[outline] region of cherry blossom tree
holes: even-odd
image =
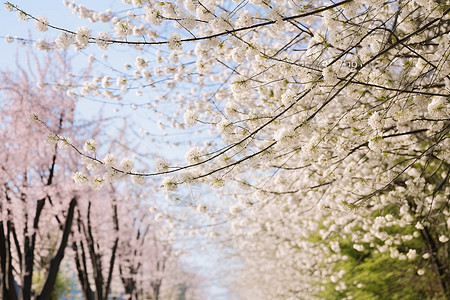
[[[121,239],[118,248],[118,266],[120,278],[123,284],[126,295],[131,299],[177,299],[183,294],[188,299],[200,299],[204,296],[200,292],[201,281],[198,275],[186,270],[186,266],[180,262],[178,258],[185,251],[175,248],[174,244],[178,242],[175,235],[170,233],[170,226],[175,228],[175,223],[165,224],[159,216],[149,212],[156,209],[146,202],[142,196],[143,190],[136,194],[131,191],[128,193],[135,196],[129,198],[118,206],[120,229],[119,235],[128,239]]]
[[[59,267],[64,256],[72,226],[75,207],[79,198],[77,192],[78,188],[72,181],[67,171],[76,169],[77,161],[74,156],[60,150],[51,135],[47,136],[47,144],[42,142],[47,130],[31,126],[37,119],[36,113],[45,116],[49,126],[57,133],[66,132],[72,134],[73,116],[75,105],[74,99],[67,96],[63,90],[36,87],[38,82],[48,81],[68,80],[60,75],[67,73],[70,67],[65,58],[56,53],[51,57],[56,65],[51,64],[49,55],[43,62],[30,54],[25,68],[18,64],[16,73],[5,71],[1,72],[1,137],[2,143],[0,172],[1,176],[1,200],[0,204],[2,217],[0,223],[1,294],[2,299],[29,299],[34,294],[39,299],[49,299],[57,278]],[[36,262],[48,257],[45,281],[41,291],[33,291],[33,271],[40,264]],[[28,125],[26,114],[31,116]]]
[[[78,82],[68,93],[123,101],[135,90],[136,97],[145,96],[158,99],[151,102],[137,100],[132,104],[136,110],[151,108],[160,119],[158,125],[163,128],[165,122],[176,129],[197,130],[198,141],[211,134],[206,143],[191,145],[185,156],[185,162],[157,159],[153,170],[138,173],[131,158],[120,158],[118,163],[108,155],[98,158],[76,148],[80,156],[100,166],[105,175],[101,178],[94,172],[78,173],[78,182],[96,182],[128,174],[135,182],[144,184],[147,177],[163,175],[162,186],[169,195],[185,184],[204,183],[219,189],[221,200],[199,209],[208,215],[217,211],[229,228],[244,267],[240,293],[268,298],[320,297],[327,284],[344,299],[351,299],[368,284],[351,279],[351,266],[340,263],[347,261],[363,268],[386,260],[398,267],[410,259],[409,282],[433,282],[429,297],[448,297],[450,283],[448,250],[449,232],[449,88],[449,6],[443,1],[363,1],[359,0],[327,1],[190,1],[124,1],[124,10],[95,11],[72,2],[64,2],[74,13],[97,24],[103,23],[111,27],[107,30],[99,31],[95,24],[74,28],[62,28],[45,17],[34,16],[11,3],[6,4],[6,9],[16,12],[21,19],[34,21],[37,30],[55,32],[54,40],[39,40],[34,43],[41,49],[61,48],[78,50],[96,47],[112,56],[116,47],[127,47],[136,54],[133,61],[126,62],[127,72],[118,76],[114,72],[98,75],[95,80]],[[159,109],[160,101],[172,103]],[[62,136],[55,134],[57,140],[66,141]],[[251,274],[263,275],[261,281]]]
[[[79,137],[83,132],[73,119],[77,100],[67,96],[64,89],[37,86],[44,82],[54,82],[68,79],[60,75],[69,73],[70,67],[65,58],[54,52],[42,62],[29,51],[27,69],[18,65],[18,74],[5,71],[1,73],[2,121],[1,134],[3,143],[1,168],[2,188],[0,232],[1,286],[2,299],[50,299],[63,258],[72,258],[82,291],[86,299],[107,299],[111,291],[124,291],[134,299],[141,295],[151,295],[155,299],[172,291],[174,286],[181,283],[192,286],[194,279],[181,276],[186,273],[178,264],[168,241],[162,242],[157,234],[157,224],[145,201],[136,194],[124,193],[110,185],[101,192],[90,190],[102,182],[90,181],[90,187],[81,188],[74,181],[84,180],[72,174],[80,166],[76,154],[66,150],[72,144],[69,138],[58,139],[63,133]],[[41,290],[35,290],[33,283],[33,273],[42,269],[45,277]],[[84,151],[95,152],[95,141],[89,140],[85,143]],[[35,125],[39,120],[38,116],[45,116],[47,128]],[[24,121],[24,117],[29,115],[31,120]],[[87,130],[90,126],[84,125],[82,130]],[[119,285],[123,280],[124,289]],[[134,288],[130,288],[130,279]]]
[[[111,293],[123,293],[129,299],[158,299],[180,281],[176,281],[184,271],[179,267],[170,243],[163,240],[161,225],[154,221],[154,215],[149,212],[149,207],[144,199],[129,190],[128,197],[121,199],[125,193],[110,193],[111,199],[107,197],[103,191],[95,193],[84,205],[79,205],[77,210],[76,227],[72,244],[73,255],[81,288],[86,299],[108,299]],[[194,283],[194,281],[185,277],[181,283]],[[110,209],[105,205],[111,205]]]
[[[65,48],[72,45],[77,49],[82,49],[95,42],[102,50],[113,44],[143,48],[165,45],[172,50],[170,60],[162,59],[160,49],[154,72],[165,66],[166,78],[177,79],[169,84],[165,96],[172,92],[174,101],[187,110],[184,116],[186,126],[192,126],[198,121],[209,122],[219,133],[226,146],[214,143],[206,147],[193,148],[187,155],[188,166],[158,165],[154,173],[142,173],[143,176],[179,172],[181,178],[167,177],[164,186],[173,190],[178,183],[202,179],[218,186],[228,178],[241,173],[245,165],[259,170],[258,158],[262,157],[271,164],[278,159],[300,151],[305,158],[321,157],[332,165],[329,173],[348,158],[368,149],[377,153],[387,153],[388,146],[422,134],[445,136],[447,116],[446,90],[439,89],[448,85],[446,52],[447,8],[436,1],[423,6],[416,2],[384,4],[380,2],[369,5],[356,1],[343,1],[333,4],[320,4],[316,7],[303,6],[296,7],[292,4],[272,6],[263,2],[228,8],[208,4],[187,2],[179,6],[173,3],[162,4],[160,9],[153,4],[123,1],[134,6],[141,14],[128,12],[124,17],[115,16],[112,12],[101,13],[70,3],[65,3],[76,13],[84,18],[113,24],[115,39],[103,32],[96,38],[87,27],[80,27],[77,31],[63,30],[49,23],[45,17],[36,18],[10,3],[6,4],[7,9],[16,11],[22,19],[34,19],[38,31],[56,30],[63,31],[57,40],[47,46]],[[149,61],[144,57],[136,57],[134,78],[117,77],[116,83],[123,94],[146,80],[153,86],[155,81],[149,77]],[[193,84],[206,95],[191,103],[183,100],[194,96],[176,94],[177,81],[184,85],[184,76],[188,83],[195,74],[199,81]],[[80,94],[97,93],[100,80],[105,95],[113,95],[110,76],[81,84]],[[161,24],[173,25],[173,31],[168,40],[158,36],[151,28]],[[433,150],[444,152],[440,148],[446,138],[439,138],[416,156],[417,161]],[[381,190],[376,190],[354,197],[353,202],[360,205]],[[125,160],[115,171],[136,174],[130,161]],[[218,88],[204,88],[204,77],[211,74],[211,80]],[[331,145],[339,145],[339,155],[329,155]],[[182,45],[194,43],[196,48],[182,52]],[[196,60],[194,69],[185,67],[191,57]],[[149,42],[140,38],[141,34],[154,35]],[[264,22],[256,23],[253,13],[259,16]],[[367,20],[363,27],[354,21]],[[249,100],[244,103],[237,103],[243,97]],[[279,48],[270,48],[266,40]],[[195,37],[181,38],[181,33]],[[273,35],[277,32],[286,32],[286,35]],[[165,72],[159,71],[154,74],[159,77]],[[406,164],[404,170],[410,168],[413,164]],[[401,87],[394,85],[402,79]],[[354,100],[340,101],[341,97]],[[279,169],[279,164],[274,164],[273,169]]]
[[[105,194],[95,193],[88,198],[84,206],[77,208],[76,228],[72,242],[72,248],[78,277],[85,299],[107,299],[110,292],[110,287],[112,281],[118,243],[119,243],[117,205]]]

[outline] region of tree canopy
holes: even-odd
[[[449,220],[450,96],[450,5],[445,1],[400,0],[396,1],[304,1],[282,0],[217,1],[209,0],[159,1],[122,0],[122,4],[95,10],[84,5],[64,1],[65,6],[86,23],[78,28],[62,27],[40,12],[31,12],[7,1],[5,7],[23,20],[32,21],[39,32],[48,32],[44,39],[32,40],[8,36],[7,42],[32,42],[40,51],[94,51],[88,63],[93,75],[89,77],[75,76],[69,83],[59,80],[38,82],[40,87],[57,87],[71,97],[100,101],[106,105],[123,104],[118,112],[128,123],[123,132],[132,133],[141,144],[131,144],[125,154],[107,140],[88,135],[84,144],[69,131],[54,130],[49,113],[36,111],[30,116],[40,130],[46,130],[54,143],[66,148],[82,162],[72,174],[76,184],[106,191],[112,185],[129,182],[137,186],[156,185],[161,187],[168,200],[161,198],[158,219],[173,226],[173,235],[200,234],[223,251],[224,271],[234,270],[238,276],[223,276],[238,299],[444,299],[450,296]],[[191,211],[180,215],[180,195],[200,186],[214,189],[215,199],[184,203]],[[173,151],[158,152],[154,145],[161,140],[180,149],[181,157]],[[124,65],[123,72],[114,66],[117,61]],[[141,115],[147,120],[134,127]],[[155,139],[155,133],[162,133],[162,137]]]

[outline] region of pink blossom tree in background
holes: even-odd
[[[77,206],[71,251],[74,257],[77,274],[85,299],[107,299],[113,295],[123,294],[126,299],[172,299],[178,295],[177,287],[181,285],[191,288],[189,294],[197,296],[200,282],[194,274],[188,274],[178,260],[177,250],[173,250],[174,239],[167,239],[169,235],[163,224],[157,222],[145,197],[140,197],[145,191],[127,189],[123,192],[118,191],[107,193],[105,191],[92,193],[87,192],[88,196],[84,198],[85,202],[81,203]]]
[[[100,192],[95,190],[103,180],[89,182],[90,187],[80,187],[74,181],[85,180],[82,176],[73,176],[74,171],[80,168],[78,155],[67,150],[72,145],[69,138],[57,138],[66,135],[83,138],[83,133],[97,131],[92,125],[98,126],[103,123],[99,119],[92,123],[75,121],[77,98],[67,96],[65,88],[73,77],[70,65],[64,56],[55,52],[40,60],[30,49],[27,53],[26,68],[17,63],[17,73],[6,71],[1,72],[1,119],[0,134],[2,142],[0,173],[1,182],[0,257],[1,277],[0,294],[2,299],[55,299],[54,288],[62,261],[68,262],[76,272],[80,287],[85,299],[107,299],[111,293],[129,295],[129,299],[137,299],[138,295],[145,300],[149,294],[156,300],[160,294],[169,293],[177,283],[192,284],[194,280],[185,276],[182,281],[176,281],[185,271],[176,263],[177,257],[171,254],[169,242],[162,242],[156,232],[162,228],[154,220],[145,199],[138,198],[138,194],[128,194],[109,185]],[[88,140],[83,147],[85,151],[96,152],[94,140]],[[38,116],[42,116],[48,128],[37,126]],[[34,281],[37,274],[45,279],[39,287]],[[133,288],[130,288],[129,280],[133,281]],[[139,261],[134,265],[129,259]]]
[[[86,22],[84,26],[62,28],[41,13],[36,16],[8,2],[5,9],[17,13],[19,19],[32,21],[38,31],[47,32],[47,37],[33,42],[38,49],[96,50],[93,60],[99,67],[98,74],[91,79],[81,79],[68,89],[68,94],[92,98],[112,105],[118,101],[134,110],[127,118],[135,120],[142,114],[151,119],[167,134],[167,143],[182,144],[170,135],[180,130],[188,136],[184,158],[161,157],[154,160],[154,167],[143,172],[138,163],[140,149],[115,156],[110,153],[98,156],[81,149],[53,130],[55,140],[71,147],[88,168],[81,167],[75,175],[76,182],[96,188],[124,177],[142,185],[151,178],[161,178],[161,186],[169,198],[176,199],[179,191],[196,184],[217,188],[216,200],[189,206],[201,214],[189,234],[200,234],[222,248],[227,265],[236,268],[226,280],[237,298],[242,299],[447,299],[450,295],[449,219],[450,129],[450,7],[446,1],[434,0],[363,1],[359,0],[327,1],[258,0],[242,1],[157,1],[123,0],[120,9],[95,10],[74,2],[63,1],[64,5]],[[150,136],[154,128],[145,122],[138,137],[151,148]],[[118,72],[101,54],[123,58],[124,71]],[[123,49],[133,57],[122,57]],[[187,228],[179,223],[180,234]],[[129,132],[140,132],[130,125]]]
[[[181,250],[173,248],[174,239],[168,230],[163,227],[160,221],[156,221],[154,214],[149,214],[149,205],[139,200],[140,197],[136,196],[120,205],[119,213],[123,218],[119,217],[120,229],[120,235],[130,237],[120,241],[118,252],[118,263],[121,280],[130,299],[177,299],[182,296],[188,299],[201,299],[199,286],[202,282],[199,276],[184,269],[183,265],[177,260]]]
[[[73,231],[72,249],[79,281],[85,298],[88,299],[107,299],[109,295],[116,257],[118,243],[119,241],[117,207],[110,195],[103,193],[96,193],[85,198],[86,202],[84,204],[77,207],[76,222],[76,227]]]
[[[0,134],[2,142],[0,170],[1,186],[0,254],[1,258],[1,299],[30,299],[33,295],[40,299],[49,299],[55,283],[59,267],[64,256],[72,227],[75,207],[79,198],[78,189],[70,179],[70,170],[74,170],[78,164],[72,153],[61,151],[65,144],[56,145],[56,141],[49,134],[44,144],[43,136],[47,135],[46,130],[30,125],[36,120],[24,118],[26,114],[39,114],[45,117],[50,128],[59,133],[74,134],[73,116],[75,107],[74,98],[68,97],[63,90],[44,88],[38,88],[35,83],[47,80],[54,82],[67,80],[65,74],[69,72],[70,66],[64,57],[56,53],[51,57],[54,63],[50,63],[50,55],[41,61],[31,54],[24,67],[19,63],[15,73],[2,70],[0,91],[1,101],[1,121]],[[33,291],[33,276],[38,260],[48,257],[48,265],[43,266],[46,270],[46,279],[41,291]]]

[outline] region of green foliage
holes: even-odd
[[[402,261],[390,258],[387,254],[361,253],[356,253],[355,249],[346,252],[356,254],[348,258],[350,259],[342,264],[341,269],[348,271],[340,281],[343,281],[348,288],[343,292],[335,291],[335,284],[330,284],[323,295],[325,299],[339,299],[344,297],[351,296],[355,299],[403,299],[401,300],[429,299],[424,288],[423,283],[417,274],[413,264],[408,261]]]
[[[334,274],[338,274],[341,271],[345,271],[344,275],[335,282],[330,282],[325,285],[325,290],[318,295],[322,299],[376,299],[383,300],[385,299],[402,300],[432,299],[436,300],[445,299],[440,294],[440,290],[435,286],[438,280],[432,270],[425,268],[425,273],[421,276],[417,275],[418,267],[417,261],[421,257],[411,260],[407,259],[403,260],[391,257],[388,251],[381,253],[366,245],[365,250],[360,252],[353,248],[354,243],[350,240],[337,235],[334,240],[338,240],[341,251],[341,256],[347,259],[341,260],[335,265]],[[423,241],[416,239],[409,241],[404,241],[395,247],[402,253],[406,253],[410,248],[425,250],[426,245]],[[403,227],[397,226],[385,227],[386,232],[405,235],[413,232],[414,230],[412,226]],[[345,289],[338,288],[344,285]]]

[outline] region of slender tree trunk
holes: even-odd
[[[1,282],[1,286],[0,295],[2,300],[16,300],[18,299],[15,287],[15,283],[13,275],[11,250],[10,237],[10,228],[8,227],[6,235],[5,234],[3,221],[0,221],[0,260]]]
[[[160,289],[161,285],[161,280],[157,280],[157,282],[153,285],[153,289],[154,299],[152,300],[159,300]]]
[[[33,223],[33,227],[31,235],[26,226],[24,231],[25,237],[25,250],[24,252],[25,256],[23,262],[22,272],[22,276],[23,280],[19,298],[22,300],[31,300],[32,276],[33,276],[34,256],[35,244],[36,238],[36,234],[38,227],[40,216],[45,203],[45,198],[37,201],[36,211]]]
[[[137,294],[135,290],[135,283],[133,277],[125,277],[125,274],[124,276],[122,265],[119,265],[119,272],[121,280],[123,284],[124,290],[125,288],[125,293],[131,297],[131,300],[137,300],[137,297],[134,297],[134,294]],[[133,274],[133,272],[131,269],[130,274]]]
[[[103,277],[102,272],[101,257],[99,253],[97,253],[93,236],[92,231],[90,215],[91,209],[91,201],[88,205],[87,222],[87,231],[85,227],[84,233],[87,239],[89,252],[93,269],[94,275],[94,282],[96,287],[95,294],[95,300],[103,300]]]
[[[75,197],[70,202],[65,224],[64,226],[63,235],[57,252],[51,261],[46,281],[40,294],[37,298],[37,300],[43,300],[50,299],[51,292],[53,291],[60,265],[61,262],[64,257],[64,253],[68,242],[68,238],[71,231],[71,227],[74,215],[74,211],[77,201]]]
[[[19,263],[22,264],[22,256],[20,247],[15,230],[14,224],[12,221],[12,215],[11,210],[7,207],[7,216],[6,229],[7,231],[5,235],[4,221],[0,221],[0,257],[1,265],[0,269],[1,273],[1,287],[0,293],[1,299],[14,300],[18,299],[16,290],[16,286],[15,281],[13,275],[12,260],[11,249],[11,235],[12,233],[15,243],[16,251],[19,259]],[[8,195],[9,188],[5,184],[5,196],[6,200],[10,205],[11,201]]]
[[[4,230],[3,225],[3,221],[0,221],[0,299],[6,299],[7,292],[6,283],[6,278],[7,274],[6,269],[6,245]]]
[[[87,270],[86,255],[84,249],[84,245],[82,241],[79,242],[79,245],[75,240],[72,244],[73,251],[75,252],[75,260],[77,272],[80,283],[85,299],[90,300],[94,300],[94,294],[90,286]],[[77,228],[80,235],[82,232],[82,225],[81,216],[79,210],[78,211],[77,224]]]
[[[9,300],[13,300],[17,299],[16,290],[15,292],[12,273],[11,260],[11,256],[9,238],[8,234],[5,236],[3,221],[0,221],[0,280],[1,278],[0,287],[0,295],[1,299]]]
[[[449,282],[450,278],[447,270],[448,266],[443,265],[440,261],[438,255],[438,248],[427,226],[422,231],[421,229],[422,236],[427,245],[429,251],[431,255],[431,260],[433,264],[436,275],[439,279],[439,283],[444,296],[450,297],[450,289],[449,291],[450,284]]]
[[[117,249],[118,248],[119,236],[118,232],[119,230],[119,225],[117,209],[117,205],[113,203],[113,217],[114,227],[116,238],[113,246],[110,260],[109,264],[109,268],[107,280],[104,292],[105,297],[106,299],[109,293],[109,290],[112,278],[112,275],[114,267]]]

